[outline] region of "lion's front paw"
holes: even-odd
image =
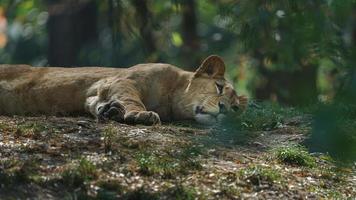
[[[161,123],[159,115],[157,113],[150,111],[131,111],[131,112],[126,113],[124,118],[126,123],[131,124],[136,124],[153,125],[159,124]]]
[[[98,117],[99,121],[110,120],[118,121],[119,122],[123,122],[124,120],[125,109],[123,105],[119,102],[115,100],[113,100],[98,107]]]

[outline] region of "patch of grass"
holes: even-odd
[[[179,160],[180,168],[180,172],[183,173],[184,173],[189,170],[200,170],[202,169],[202,165],[200,163],[197,159],[193,159],[196,157],[203,154],[202,150],[203,149],[195,145],[192,146],[187,147],[189,148],[184,148],[180,153],[176,155],[171,155],[173,156],[177,159]]]
[[[15,185],[19,183],[27,183],[34,179],[38,177],[37,173],[38,169],[38,164],[33,160],[28,160],[24,162],[20,162],[20,161],[14,159],[10,159],[10,160],[1,161],[0,166],[0,183],[4,184],[5,185]]]
[[[30,137],[36,139],[40,138],[41,137],[41,133],[45,131],[48,131],[48,127],[45,126],[38,123],[32,122],[34,123],[30,122],[32,123],[28,123],[17,125],[17,128],[15,133],[17,136]]]
[[[116,136],[117,132],[114,126],[112,125],[110,125],[106,127],[103,131],[103,135],[104,149],[105,153],[111,152],[113,147],[114,137]]]
[[[243,113],[239,115],[236,114],[228,116],[226,120],[221,124],[225,127],[231,126],[240,130],[256,131],[260,131],[264,130],[265,131],[272,130],[281,126],[286,118],[289,118],[302,115],[302,113],[296,109],[283,107],[275,104],[268,103],[264,103],[257,106],[249,106],[247,110]]]
[[[146,191],[142,188],[140,188],[126,193],[119,199],[128,200],[155,200],[159,199],[159,195],[158,194],[154,194]]]
[[[257,165],[252,165],[247,168],[240,170],[239,174],[241,178],[248,182],[258,186],[259,185],[264,182],[265,183],[273,184],[274,183],[281,180],[281,177],[280,172],[274,169],[268,167]]]
[[[117,199],[118,195],[123,193],[123,188],[119,181],[113,180],[106,180],[104,181],[99,181],[97,184],[100,188],[96,197],[98,199],[106,199],[104,200]]]
[[[327,193],[327,199],[343,199],[343,195],[338,191],[334,190],[329,190]]]
[[[183,200],[193,200],[197,198],[197,193],[195,189],[193,188],[187,187],[181,186],[183,185],[178,185],[178,186],[171,188],[165,192],[169,197],[170,199]]]
[[[139,169],[142,174],[149,175],[161,175],[163,179],[164,178],[173,178],[179,171],[179,163],[175,160],[169,157],[157,156],[153,154],[150,154],[142,153],[137,156],[137,160],[139,167]]]
[[[275,149],[274,148],[273,152],[276,158],[281,162],[286,164],[300,166],[311,167],[315,167],[316,165],[316,161],[314,157],[312,157],[304,147],[297,145],[293,146],[280,147]]]
[[[230,113],[225,118],[217,127],[213,132],[217,139],[224,143],[243,144],[247,143],[261,134],[257,131],[268,131],[276,129],[281,127],[285,124],[287,119],[298,116],[303,116],[303,113],[296,109],[292,108],[283,107],[275,104],[267,103],[263,103],[257,106],[249,106],[246,111],[240,114],[234,113]]]
[[[62,177],[63,183],[71,187],[78,187],[82,185],[85,181],[89,181],[97,178],[98,175],[97,170],[95,165],[89,161],[83,158],[79,161],[79,163],[76,167],[65,170],[62,174]]]
[[[145,175],[159,175],[163,178],[172,178],[181,173],[184,174],[191,170],[200,170],[202,167],[198,160],[193,158],[200,154],[200,150],[194,147],[189,147],[177,153],[171,154],[167,154],[162,152],[158,155],[150,153],[140,153],[136,156],[136,160],[138,164],[140,172]]]
[[[241,194],[241,189],[240,191],[237,187],[229,185],[228,185],[225,184],[220,186],[221,191],[220,195],[226,197],[228,199],[237,199],[239,198]]]
[[[0,131],[3,132],[10,130],[10,126],[2,122],[0,122]]]

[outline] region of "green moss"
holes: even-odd
[[[316,166],[316,162],[315,158],[311,156],[305,148],[301,146],[295,145],[296,146],[281,147],[274,149],[273,152],[276,158],[281,162],[286,164],[293,165],[309,167],[314,167]]]

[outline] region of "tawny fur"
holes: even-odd
[[[245,104],[246,98],[237,96],[231,85],[226,82],[223,76],[224,72],[224,65],[219,57],[213,56],[206,60],[196,72],[188,72],[168,64],[140,64],[127,69],[117,68],[88,67],[72,68],[46,67],[32,67],[24,65],[0,65],[0,114],[11,115],[68,115],[90,113],[97,117],[99,107],[113,100],[119,101],[125,107],[125,117],[130,113],[137,115],[141,112],[152,111],[158,114],[160,119],[164,121],[192,119],[196,116],[195,107],[199,105],[203,106],[209,114],[219,112],[218,102],[224,101],[228,110],[233,105]],[[225,94],[216,94],[216,81],[223,81],[225,85]]]

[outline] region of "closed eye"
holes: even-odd
[[[219,95],[223,94],[224,85],[219,83],[216,83],[216,85],[217,91]]]

